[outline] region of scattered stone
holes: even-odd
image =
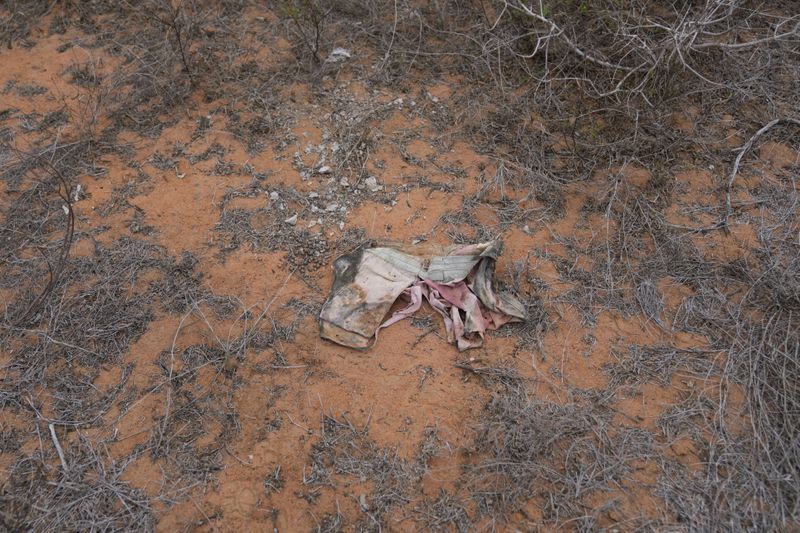
[[[339,225],[339,229],[342,230],[344,229],[345,225],[344,221],[340,221],[338,227]]]
[[[298,218],[298,216],[299,215],[295,214],[291,217],[286,219],[284,222],[289,225],[294,226],[297,224]]]
[[[337,210],[339,206],[338,205],[337,203],[331,203],[326,206],[326,211],[328,212],[332,212]]]
[[[317,172],[322,175],[329,174],[332,172],[332,168],[329,166],[325,165],[325,166],[320,167]]]
[[[523,226],[522,231],[527,234],[530,234],[531,232],[530,228],[527,224]]]
[[[347,178],[346,177],[342,177],[339,182],[339,184],[343,187],[349,187],[349,182]]]
[[[273,201],[277,201],[279,198],[279,194],[277,191],[274,191],[270,192],[270,199]]]
[[[319,197],[319,194],[316,192],[313,191],[309,193],[308,196],[310,199],[314,199]]]
[[[352,57],[351,51],[347,49],[339,47],[337,47],[332,50],[330,54],[326,60],[326,62],[335,63],[349,59]]]
[[[383,186],[379,184],[374,176],[369,176],[365,181],[366,187],[372,192],[377,192],[383,190]]]

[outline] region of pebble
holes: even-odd
[[[279,196],[279,193],[276,191],[272,191],[269,196],[272,201],[274,201],[278,200]]]
[[[335,63],[341,61],[351,58],[351,51],[347,49],[339,47],[335,47],[331,52],[326,61],[327,62]]]
[[[377,179],[373,176],[369,176],[365,181],[366,187],[372,192],[377,192],[383,190],[383,186],[377,183]]]
[[[292,226],[296,225],[298,220],[298,215],[296,214],[291,217],[286,219],[284,222]]]
[[[317,172],[320,174],[324,175],[325,174],[329,174],[332,172],[332,168],[329,166],[325,165],[325,166],[320,167]]]

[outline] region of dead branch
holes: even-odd
[[[756,132],[743,146],[738,149],[738,154],[736,158],[731,172],[727,179],[726,188],[726,207],[724,216],[718,225],[720,227],[726,227],[729,219],[733,212],[732,202],[731,198],[732,194],[732,185],[738,173],[743,156],[751,149],[753,145],[760,137],[779,124],[792,124],[800,126],[800,120],[790,117],[783,117],[772,120]]]

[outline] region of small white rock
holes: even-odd
[[[344,221],[340,221],[338,227],[339,225],[339,229],[342,230],[344,229],[345,225]]]
[[[341,47],[337,47],[332,50],[330,54],[326,60],[326,62],[336,63],[348,59],[350,59],[352,55],[350,50]]]
[[[298,215],[296,214],[291,217],[286,219],[285,220],[284,222],[292,226],[296,225],[298,220]]]
[[[377,192],[383,190],[383,186],[377,183],[377,179],[373,176],[369,176],[365,181],[366,187],[372,192]]]
[[[270,198],[273,202],[274,201],[278,200],[279,196],[279,194],[277,191],[273,191],[271,192],[270,193]]]
[[[308,194],[308,196],[309,198],[314,199],[319,197],[319,194],[316,192],[313,191]]]
[[[527,234],[529,234],[532,232],[527,224],[523,226],[522,231]]]
[[[330,174],[332,171],[331,167],[326,165],[321,167],[320,167],[317,172],[320,174],[324,175],[325,174]]]
[[[337,210],[339,206],[338,205],[337,203],[332,203],[326,206],[326,211],[331,212]]]
[[[346,177],[342,177],[339,182],[340,185],[344,187],[348,187],[349,186],[349,182],[347,178]]]

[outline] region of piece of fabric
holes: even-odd
[[[462,350],[482,346],[484,331],[495,329],[509,322],[518,322],[526,319],[524,306],[509,293],[494,291],[493,280],[496,260],[502,252],[502,241],[497,240],[483,243],[439,249],[411,249],[412,254],[402,250],[403,246],[389,247],[362,248],[339,258],[334,263],[334,280],[331,293],[320,314],[320,333],[322,337],[352,348],[368,348],[377,336],[380,330],[415,314],[425,300],[442,316],[448,341],[457,345]],[[400,299],[408,303],[405,307],[386,317],[394,303]]]

